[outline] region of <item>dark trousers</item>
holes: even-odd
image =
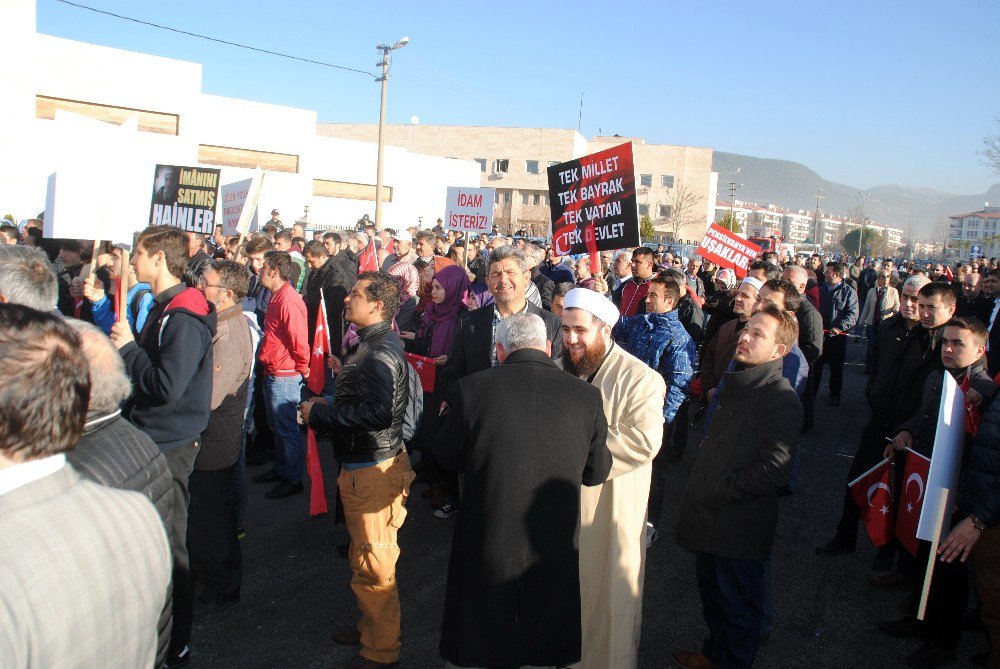
[[[248,439],[246,450],[246,458],[261,465],[264,461],[269,462],[272,458],[274,450],[275,440],[274,432],[269,425],[267,417],[267,402],[263,389],[263,380],[266,373],[263,365],[258,364],[254,378],[253,391],[254,397],[252,405],[253,425],[253,440]]]
[[[164,452],[173,481],[174,498],[170,513],[170,534],[169,539],[172,553],[173,609],[173,625],[169,650],[170,656],[181,652],[190,640],[193,617],[193,582],[191,578],[189,558],[186,543],[188,519],[189,495],[189,481],[198,452],[199,442],[195,441],[190,444],[178,447]]]
[[[765,588],[765,565],[763,560],[739,559],[729,558],[697,552],[697,581],[703,607],[703,614],[709,633],[702,646],[702,652],[707,658],[725,669],[751,667],[757,651],[764,612]]]
[[[239,600],[242,575],[241,567],[242,557],[236,530],[234,507],[233,478],[237,464],[223,469],[211,471],[194,470],[189,480],[190,500],[187,540],[193,578],[196,585],[197,599],[207,604],[223,604]]]
[[[846,355],[847,335],[829,336],[824,338],[823,353],[817,361],[816,368],[816,388],[818,389],[821,383],[823,369],[824,365],[829,366],[830,370],[829,390],[831,397],[840,397],[843,384],[843,371]]]
[[[925,619],[925,629],[929,640],[939,647],[954,650],[960,640],[969,593],[969,586],[967,564],[957,559],[950,563],[943,562],[938,559],[935,565],[931,583]],[[931,542],[921,540],[916,562],[921,582],[930,558]],[[949,527],[952,527],[964,518],[964,514],[954,514]],[[919,605],[919,595],[913,599]]]
[[[981,603],[980,608],[980,616],[989,633],[991,644],[988,666],[995,669],[1000,666],[1000,526],[985,530],[975,545],[971,555],[972,566],[976,579]]]
[[[803,408],[803,421],[802,432],[804,433],[810,430],[814,425],[814,406],[816,393],[819,381],[818,377],[819,359],[809,364],[809,372],[807,380],[806,387],[800,400]]]
[[[647,511],[647,520],[654,528],[658,528],[663,506],[665,487],[666,470],[671,462],[677,462],[672,458],[671,437],[676,420],[672,423],[664,423],[662,446],[652,462],[652,469]]]

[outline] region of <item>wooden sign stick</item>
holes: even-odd
[[[941,536],[947,526],[946,521],[948,498],[948,489],[942,489],[942,493],[939,499],[939,508],[937,509],[938,527],[940,531],[936,532],[932,541],[930,555],[927,566],[917,615],[918,620],[924,620],[929,597],[929,593],[931,585],[935,564],[939,559],[937,553]]]
[[[121,267],[118,290],[119,290],[119,303],[118,323],[127,323],[127,306],[126,302],[129,289],[128,282],[129,270],[124,269],[129,267],[130,257],[129,249],[121,248]]]

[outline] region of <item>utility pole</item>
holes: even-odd
[[[816,193],[816,206],[814,216],[814,242],[818,247],[822,246],[824,239],[823,229],[820,222],[820,201],[826,197],[822,193],[824,189],[822,187],[818,187]]]
[[[374,221],[376,228],[382,229],[382,218],[381,214],[383,199],[383,169],[384,135],[386,104],[387,83],[392,51],[404,47],[408,42],[408,37],[404,37],[393,45],[378,44],[376,49],[382,53],[381,61],[375,65],[382,67],[382,76],[377,79],[381,84],[380,112],[379,119],[377,157],[375,206],[375,214]]]
[[[734,211],[735,205],[735,195],[737,190],[741,184],[737,184],[735,181],[731,181],[729,185],[730,197],[730,225],[736,226]]]
[[[865,221],[864,206],[866,198],[870,196],[870,193],[865,193],[859,190],[859,194],[862,196],[861,201],[860,222],[858,251],[857,258],[861,258],[861,253]]]

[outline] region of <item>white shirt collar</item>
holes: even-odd
[[[22,463],[0,470],[0,496],[41,479],[54,473],[66,465],[66,458],[63,453],[54,455]]]

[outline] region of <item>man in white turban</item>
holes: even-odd
[[[608,427],[608,446],[614,462],[606,483],[581,490],[580,572],[583,645],[581,667],[600,669],[631,669],[637,666],[640,633],[645,551],[646,510],[651,478],[651,463],[661,444],[663,424],[662,410],[667,389],[661,375],[614,343],[610,333],[620,314],[609,299],[592,290],[577,287],[565,295],[562,328],[564,369],[600,388]]]

